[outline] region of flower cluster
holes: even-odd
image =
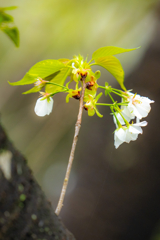
[[[114,133],[114,142],[115,148],[118,148],[123,142],[127,142],[128,143],[137,139],[138,138],[138,134],[142,134],[143,132],[141,127],[143,127],[147,125],[146,121],[139,122],[141,119],[147,116],[151,109],[151,108],[150,104],[154,102],[154,101],[146,97],[141,97],[140,95],[131,93],[132,92],[124,92],[123,94],[122,103],[126,102],[126,106],[122,105],[120,110],[119,107],[116,112],[113,113],[113,116],[114,122],[117,128]],[[136,117],[136,123],[129,123],[131,119],[132,120],[135,119]]]
[[[84,109],[88,111],[89,116],[97,115],[99,118],[104,116],[98,111],[98,106],[109,106],[113,115],[113,119],[116,126],[116,129],[114,133],[114,144],[116,149],[124,142],[130,143],[129,142],[137,139],[138,134],[142,134],[142,127],[146,126],[148,122],[144,121],[140,122],[141,119],[147,116],[151,108],[150,104],[155,102],[146,97],[142,97],[138,94],[134,94],[127,90],[124,85],[124,71],[119,61],[114,55],[134,50],[136,49],[127,49],[110,46],[111,47],[103,47],[97,50],[93,53],[92,58],[89,62],[80,55],[76,56],[72,59],[46,60],[40,62],[34,65],[24,77],[21,81],[9,84],[14,85],[34,84],[34,87],[23,94],[26,94],[40,92],[41,96],[37,100],[34,111],[38,116],[42,117],[51,113],[53,106],[53,96],[58,93],[66,93],[66,102],[68,103],[71,97],[78,100],[81,99],[81,95],[83,83],[85,82],[85,88],[83,100],[84,102]],[[106,82],[104,86],[100,86],[97,82],[101,75],[100,71],[93,72],[91,68],[94,65],[98,65],[104,68],[114,76],[123,90],[114,89]],[[97,92],[102,89],[107,97],[108,95],[112,102],[113,103],[97,103],[102,95],[102,92]],[[117,103],[112,96],[114,93],[122,98],[121,103]],[[67,77],[69,77],[69,81],[65,84]],[[136,119],[136,123],[130,122],[130,121]],[[72,82],[72,88],[69,87]],[[41,92],[43,88],[45,92]]]

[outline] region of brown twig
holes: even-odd
[[[86,86],[85,80],[86,76],[83,76],[82,79],[82,84],[83,84],[82,88],[82,92],[80,100],[79,110],[76,124],[75,125],[75,132],[74,136],[71,150],[69,160],[65,177],[63,184],[62,190],[61,193],[57,207],[55,211],[55,212],[58,216],[62,208],[65,195],[69,179],[71,169],[74,158],[74,155],[76,146],[78,139],[78,137],[81,125],[82,117],[83,108],[83,104],[84,94]]]

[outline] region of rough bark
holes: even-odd
[[[47,200],[43,192],[40,187],[37,183],[33,176],[31,171],[27,165],[26,160],[20,152],[15,149],[13,145],[9,140],[2,126],[0,124],[0,193],[0,239],[3,240],[36,239],[40,240],[44,239],[49,240],[73,240],[75,239],[71,233],[67,230],[61,221],[54,212],[50,204]]]

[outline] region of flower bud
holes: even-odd
[[[95,82],[94,81],[90,81],[86,83],[86,88],[90,90],[92,90],[93,85],[94,87]]]
[[[95,72],[95,75],[96,79],[100,78],[101,74],[101,72],[99,70]]]
[[[76,99],[80,99],[81,95],[80,96],[80,91],[79,91],[74,95],[71,96]]]

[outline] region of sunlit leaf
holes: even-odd
[[[19,45],[19,32],[17,27],[11,27],[11,28],[7,26],[4,26],[2,29],[2,31],[6,33],[8,36],[14,43],[18,48]]]
[[[6,22],[10,23],[8,22],[13,22],[14,19],[13,18],[11,15],[7,14],[6,13],[2,11],[2,13],[0,10],[0,23],[8,23]]]
[[[109,71],[116,79],[120,85],[122,89],[126,90],[125,89],[125,88],[123,84],[124,80],[124,71],[119,60],[113,56],[107,56],[109,57],[104,57],[96,59],[95,63],[97,64],[95,65],[99,65],[103,67]]]
[[[63,68],[50,82],[56,83],[61,85],[63,86],[66,79],[70,73],[70,69],[68,68]],[[61,87],[50,84],[47,84],[45,88],[45,91],[48,93],[54,93],[61,90],[63,89]]]
[[[60,73],[60,69],[59,71],[57,71],[54,73],[44,78],[44,80],[49,81],[53,79],[55,76],[56,78],[56,75]]]
[[[11,6],[9,7],[4,7],[0,8],[0,11],[5,11],[17,9],[17,6]]]
[[[34,87],[29,90],[25,92],[22,93],[24,94],[28,94],[38,92],[42,89],[41,88],[40,86],[36,86]]]
[[[126,52],[132,51],[138,49],[139,47],[138,48],[128,49],[122,48],[111,46],[106,46],[108,47],[104,47],[100,48],[93,53],[92,58],[92,59],[96,60],[98,58],[109,56],[110,56]]]
[[[25,85],[34,83],[38,77],[42,78],[47,80],[47,77],[59,71],[60,71],[60,69],[64,68],[64,64],[57,60],[54,60],[50,59],[48,60],[44,60],[35,64],[26,74],[23,79],[19,81],[14,83],[9,83],[12,85]]]
[[[8,36],[18,48],[19,44],[19,32],[17,27],[9,26],[8,24],[13,22],[14,20],[12,16],[4,12],[8,10],[13,10],[17,8],[18,7],[12,6],[10,7],[8,7],[0,8],[0,29],[8,35]]]
[[[20,85],[26,85],[31,84],[35,82],[36,82],[37,78],[38,78],[37,74],[33,75],[35,74],[30,75],[32,74],[29,74],[29,72],[25,74],[25,75],[20,81],[16,82],[9,82],[9,84],[13,86]]]
[[[44,60],[37,63],[29,70],[29,74],[35,74],[40,75],[38,76],[42,78],[42,79],[60,70],[64,67],[64,64],[57,60],[50,59],[48,60]]]
[[[62,58],[63,59],[58,59],[59,61],[66,65],[67,64],[69,64],[67,63],[71,60],[70,59]]]

